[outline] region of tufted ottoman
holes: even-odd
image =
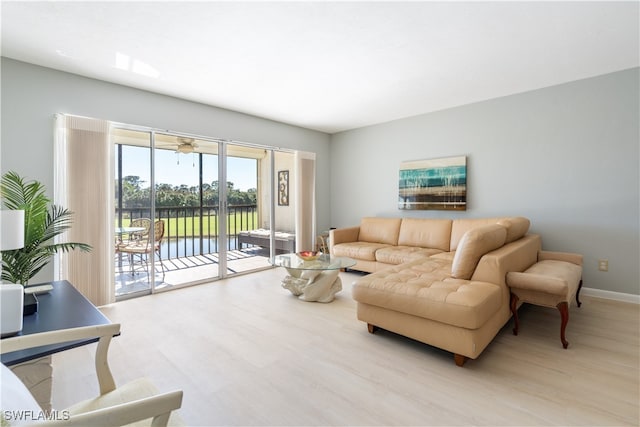
[[[510,289],[511,297],[510,307],[514,317],[515,325],[513,331],[514,335],[518,335],[519,323],[517,308],[519,301],[549,307],[556,307],[561,313],[561,340],[563,347],[567,348],[569,344],[565,338],[565,331],[569,316],[569,307],[574,297],[579,308],[580,307],[579,292],[582,286],[582,265],[583,259],[582,255],[571,253],[540,251],[538,255],[538,262],[523,272],[508,272],[506,280]]]

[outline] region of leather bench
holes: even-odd
[[[506,280],[510,290],[510,308],[514,317],[515,325],[513,331],[514,335],[518,335],[519,323],[517,311],[519,303],[527,303],[556,308],[561,312],[561,340],[563,347],[567,348],[569,344],[565,338],[565,331],[569,318],[569,307],[574,296],[578,307],[580,307],[579,294],[582,284],[582,268],[583,258],[581,254],[544,251],[540,251],[538,255],[538,262],[533,265],[523,272],[508,272]]]

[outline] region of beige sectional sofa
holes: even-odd
[[[357,261],[353,269],[372,273],[357,280],[353,285],[353,297],[357,302],[357,317],[368,324],[369,332],[373,333],[379,327],[452,352],[457,365],[462,366],[467,358],[476,359],[510,318],[510,293],[505,281],[507,272],[522,272],[535,263],[541,247],[540,236],[528,234],[529,220],[522,217],[463,219],[362,218],[360,226],[331,230],[330,251],[332,255],[351,257]]]

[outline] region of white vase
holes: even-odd
[[[24,290],[23,286],[19,284],[5,284],[0,284],[0,329],[2,337],[13,335],[21,331],[23,326],[23,316]]]

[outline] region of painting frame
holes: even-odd
[[[398,209],[403,210],[455,210],[462,211],[466,210],[467,174],[467,156],[453,156],[440,158],[401,162],[399,170],[398,195]]]
[[[289,170],[279,170],[278,173],[278,206],[289,206]]]

